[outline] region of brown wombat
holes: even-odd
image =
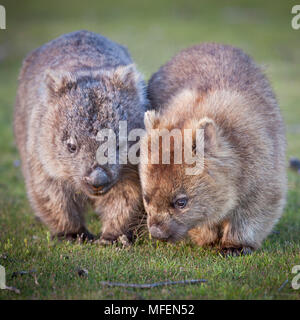
[[[129,237],[142,206],[142,200],[137,166],[116,163],[100,166],[96,160],[96,153],[100,143],[96,138],[100,129],[109,128],[117,133],[119,120],[127,120],[128,130],[142,127],[146,103],[144,82],[132,63],[130,55],[124,47],[100,35],[85,31],[78,31],[60,37],[37,49],[25,59],[20,75],[14,118],[14,128],[17,145],[20,152],[27,191],[32,206],[36,214],[50,229],[54,235],[71,238],[81,235],[88,239],[93,238],[85,226],[83,215],[87,205],[91,203],[102,217],[103,229],[101,240],[105,242],[113,241],[123,234]]]
[[[286,144],[284,125],[275,97],[266,78],[248,55],[241,50],[227,45],[209,43],[195,46],[180,52],[151,77],[148,88],[148,96],[153,109],[145,114],[145,123],[148,134],[142,139],[140,174],[143,193],[144,205],[148,215],[147,221],[149,230],[153,237],[163,240],[175,241],[189,234],[196,243],[202,246],[215,245],[227,254],[248,253],[258,248],[281,216],[285,202],[286,186],[285,149]],[[189,165],[175,163],[165,164],[160,160],[158,164],[147,164],[146,154],[150,152],[164,152],[161,148],[156,151],[150,150],[149,145],[150,129],[169,129],[178,128],[182,131],[186,129],[204,129],[204,168],[200,175],[186,175],[185,168]]]

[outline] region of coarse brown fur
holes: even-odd
[[[100,35],[86,31],[78,31],[60,37],[35,50],[24,61],[20,76],[14,115],[14,129],[17,145],[20,152],[28,196],[35,213],[50,229],[53,235],[68,237],[75,237],[79,235],[91,239],[91,235],[86,228],[83,215],[87,206],[91,203],[102,218],[103,226],[101,241],[113,241],[123,234],[130,237],[132,229],[136,224],[142,208],[142,201],[137,166],[121,164],[109,164],[101,167],[111,183],[101,192],[95,192],[83,180],[97,167],[96,152],[100,143],[96,138],[98,131],[104,128],[110,128],[117,134],[119,120],[127,120],[128,130],[143,127],[143,117],[146,106],[144,83],[136,69],[126,48]],[[69,152],[68,147],[70,143],[77,147],[74,153]]]
[[[285,148],[286,144],[284,125],[275,97],[266,78],[256,64],[242,50],[226,45],[208,43],[195,46],[180,52],[151,77],[148,88],[148,94],[151,105],[155,111],[148,111],[145,115],[145,123],[148,134],[142,139],[140,174],[145,206],[148,216],[148,226],[158,238],[174,241],[189,235],[200,246],[218,246],[226,252],[236,254],[249,252],[258,248],[280,217],[284,208],[286,192]],[[204,129],[204,170],[198,175],[186,175],[187,164],[162,164],[145,164],[146,149],[149,153],[150,130],[163,128],[174,129]],[[174,208],[174,202],[177,197],[185,197],[188,201],[184,208]]]

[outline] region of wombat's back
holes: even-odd
[[[20,76],[20,80],[22,81],[23,77],[29,76],[28,71],[30,69],[29,73],[33,74],[36,72],[40,74],[45,68],[60,69],[62,65],[63,68],[71,72],[81,68],[113,68],[119,65],[126,65],[133,62],[126,48],[116,43],[101,35],[88,31],[82,30],[63,35],[49,42],[32,52],[24,61]]]
[[[204,43],[181,51],[155,73],[151,78],[149,82],[148,95],[154,109],[162,109],[177,92],[185,88],[197,89],[198,92],[203,94],[213,90],[222,89],[254,94],[258,93],[259,96],[270,97],[274,97],[269,87],[268,82],[258,66],[254,63],[252,59],[240,49],[227,45],[212,43]]]

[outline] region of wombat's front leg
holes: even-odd
[[[225,256],[237,256],[251,254],[252,252],[260,247],[261,243],[265,236],[269,231],[269,223],[261,216],[256,219],[253,218],[250,213],[248,216],[243,212],[238,213],[226,221],[222,225],[222,235],[220,241],[220,245],[221,253]]]
[[[33,174],[27,184],[28,193],[32,205],[38,218],[40,218],[49,228],[53,236],[56,236],[62,239],[74,239],[78,237],[85,240],[93,240],[93,235],[89,233],[85,226],[82,214],[84,209],[85,200],[80,195],[74,194],[73,190],[69,187],[60,182],[55,181],[44,176],[43,183],[39,183],[40,176],[36,179],[35,175]]]
[[[191,240],[201,247],[208,247],[213,246],[218,242],[219,238],[219,230],[218,226],[211,226],[207,224],[190,230],[189,233]]]
[[[133,234],[140,221],[143,206],[139,182],[137,179],[131,180],[122,180],[116,185],[105,195],[100,197],[95,203],[96,211],[101,214],[102,225],[102,233],[98,243],[103,244],[111,244],[117,241],[121,241],[125,245],[133,241]]]

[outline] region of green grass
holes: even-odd
[[[175,244],[153,243],[146,237],[141,239],[129,250],[121,250],[116,247],[102,248],[89,244],[83,245],[50,241],[47,229],[36,221],[27,200],[20,168],[13,165],[18,156],[13,140],[12,129],[12,113],[17,84],[17,78],[22,60],[29,51],[64,33],[84,28],[101,33],[128,46],[141,71],[148,77],[180,49],[204,41],[214,41],[232,44],[242,48],[254,57],[257,62],[264,65],[277,95],[287,124],[288,156],[300,156],[300,31],[291,30],[291,9],[293,1],[219,1],[96,1],[47,1],[10,1],[2,1],[7,11],[7,31],[0,30],[0,265],[6,266],[7,285],[17,287],[22,292],[18,294],[0,289],[0,299],[219,299],[300,299],[300,290],[291,289],[292,267],[300,263],[300,176],[289,171],[289,189],[287,205],[283,216],[275,230],[264,243],[262,248],[251,256],[224,259],[212,250],[205,250],[187,242]],[[100,280],[141,283],[177,279],[204,278],[208,280],[207,284],[158,288],[149,290],[143,290],[101,287]],[[89,213],[88,226],[94,233],[99,233],[100,224],[95,214]],[[11,278],[14,271],[36,269],[37,285],[32,274]],[[77,268],[88,269],[88,276],[82,278],[77,275]],[[286,286],[279,291],[280,286],[287,280]]]

